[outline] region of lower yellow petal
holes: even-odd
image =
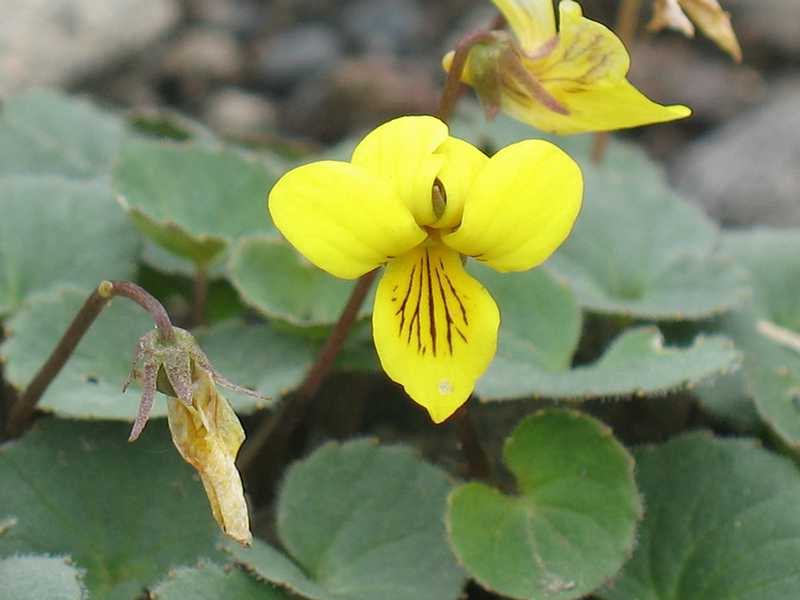
[[[365,169],[347,163],[334,161],[321,161],[295,168],[284,175],[275,185],[269,195],[269,210],[277,229],[312,263],[336,276],[344,278],[356,278],[420,243],[427,235],[416,223],[411,213],[399,200],[390,185]]]
[[[476,381],[487,368],[495,353],[499,323],[499,311],[494,301],[482,285],[465,272],[459,254],[433,241],[389,262],[377,289],[373,317],[373,331],[376,347],[382,366],[390,378],[401,384],[412,399],[427,409],[434,423],[442,422],[470,397]]]
[[[365,168],[391,185],[400,201],[406,205],[419,225],[429,225],[437,220],[431,200],[431,191],[435,178],[445,159],[433,152],[448,138],[448,128],[441,120],[430,116],[410,116],[395,119],[380,126],[368,134],[355,149],[352,158],[352,164]]]
[[[463,254],[471,256],[500,271],[520,271],[529,269],[541,263],[564,241],[571,230],[581,206],[583,185],[580,168],[568,155],[552,143],[540,140],[527,140],[506,147],[490,159],[473,183],[466,201],[460,227],[441,239],[445,244]]]

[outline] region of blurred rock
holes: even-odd
[[[191,78],[220,81],[234,81],[242,70],[242,53],[234,37],[226,30],[202,27],[194,27],[184,30],[173,43],[164,55],[162,68],[165,75],[181,78]]]
[[[651,98],[664,104],[679,103],[692,107],[693,119],[712,124],[728,120],[737,114],[763,101],[766,89],[763,79],[755,69],[733,63],[720,51],[717,56],[709,57],[693,41],[673,36],[673,39],[651,38],[635,47],[632,52],[630,79]]]
[[[732,14],[732,23],[743,48],[745,63],[751,54],[760,54],[765,48],[773,49],[790,57],[800,57],[800,3],[796,0],[724,0],[723,7]]]
[[[220,133],[235,137],[245,138],[272,130],[276,125],[277,110],[273,103],[258,95],[235,88],[224,88],[208,98],[204,114],[204,121],[212,128]]]
[[[800,109],[800,78],[776,86],[772,86],[768,95],[769,101],[762,106],[742,115],[717,131],[690,145],[674,165],[673,173],[679,185],[716,220],[726,226],[744,226],[754,224],[762,224],[780,227],[800,227]]]
[[[192,20],[219,28],[223,28],[237,34],[251,35],[264,26],[264,19],[263,10],[257,0],[184,0],[188,17]]]
[[[291,132],[308,136],[326,142],[336,141],[349,133],[373,127],[386,120],[403,114],[431,114],[436,110],[439,90],[435,84],[430,70],[420,67],[416,62],[385,58],[350,59],[341,63],[332,72],[307,81],[298,87],[286,103],[283,121]]]
[[[24,88],[39,85],[63,85],[93,74],[147,47],[167,32],[179,18],[178,0],[3,0],[2,7],[3,17],[0,21],[0,96],[5,96]]]
[[[271,89],[285,90],[298,81],[330,69],[342,56],[341,42],[334,30],[324,25],[303,25],[275,35],[266,41],[259,50],[258,68],[262,82]]]
[[[385,54],[406,56],[420,51],[432,34],[422,9],[416,0],[355,0],[346,7],[341,17],[342,27],[358,51],[371,54]]]

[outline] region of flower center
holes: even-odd
[[[441,218],[445,211],[447,203],[447,195],[443,184],[437,177],[433,183],[431,195],[433,210],[437,220]]]

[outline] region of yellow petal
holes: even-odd
[[[653,14],[651,19],[647,26],[648,31],[657,32],[667,28],[679,31],[688,37],[693,37],[695,32],[694,27],[689,19],[683,11],[678,0],[654,0],[653,7]]]
[[[269,210],[277,229],[312,263],[338,277],[355,278],[373,269],[391,257],[401,254],[424,240],[427,234],[417,226],[411,213],[398,199],[391,185],[363,168],[337,161],[321,161],[295,168],[284,175],[275,185],[269,195]]]
[[[580,168],[568,155],[553,144],[540,140],[527,140],[507,147],[492,157],[473,183],[465,204],[461,226],[452,233],[443,237],[443,242],[460,253],[474,257],[500,271],[520,271],[529,269],[541,263],[566,239],[580,210],[583,184]]]
[[[489,160],[485,154],[471,144],[457,138],[450,137],[437,149],[437,154],[445,158],[444,164],[437,177],[443,187],[446,198],[446,203],[443,214],[432,226],[436,228],[452,228],[457,226],[461,221],[464,203],[469,189],[474,179]]]
[[[430,116],[399,117],[380,126],[368,134],[355,149],[352,158],[353,164],[364,168],[392,186],[397,197],[411,212],[419,225],[429,225],[437,220],[431,200],[431,191],[435,178],[443,163],[443,157],[433,153],[448,137],[448,128],[442,121]]]
[[[534,51],[538,48],[556,33],[553,6],[553,0],[491,0],[507,20],[511,29],[516,35],[521,45],[525,50]]]
[[[663,106],[651,101],[626,80],[629,64],[629,56],[622,42],[607,27],[583,17],[580,6],[572,0],[563,0],[560,4],[560,25],[559,40],[555,49],[543,59],[523,59],[526,68],[551,96],[567,109],[567,114],[560,114],[549,109],[528,94],[525,87],[509,79],[502,97],[502,109],[515,118],[533,125],[541,130],[562,134],[619,129],[672,120],[688,116],[692,112],[684,106]]]
[[[720,47],[731,55],[736,62],[741,62],[742,56],[741,49],[731,24],[730,15],[721,8],[717,0],[680,0],[681,5],[695,23],[699,26],[702,31]]]
[[[459,254],[437,243],[428,243],[390,262],[378,286],[373,313],[373,331],[376,347],[382,366],[390,378],[401,384],[412,399],[426,408],[434,422],[438,423],[449,417],[472,393],[475,382],[488,366],[495,353],[500,314],[494,301],[482,285],[464,272]]]
[[[240,476],[235,465],[236,455],[244,439],[244,432],[234,412],[223,395],[218,393],[208,373],[201,372],[194,389],[191,408],[175,398],[168,398],[168,421],[173,441],[181,456],[197,470],[205,489],[213,515],[223,532],[243,544],[250,544],[252,537],[250,532],[248,512]]]

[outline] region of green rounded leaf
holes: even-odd
[[[536,397],[583,400],[591,398],[612,397],[659,393],[695,384],[705,379],[735,369],[740,360],[740,355],[729,340],[720,336],[698,337],[691,346],[683,348],[665,346],[661,333],[654,326],[628,329],[613,342],[599,360],[592,364],[569,369],[545,370],[533,361],[526,364],[521,353],[518,361],[503,360],[493,363],[486,375],[477,382],[476,391],[482,400],[489,401]]]
[[[278,502],[278,536],[292,558],[259,541],[250,550],[230,545],[230,550],[237,560],[261,577],[287,587],[312,600],[454,600],[460,597],[465,578],[448,548],[442,517],[451,485],[445,473],[417,458],[410,449],[401,447],[380,447],[368,439],[342,444],[326,444],[309,457],[291,467],[283,484]]]
[[[66,96],[54,91],[44,90],[32,90],[6,100],[0,115],[0,175],[60,175],[71,178],[90,178],[107,175],[116,156],[124,133],[122,123],[115,117],[94,107],[87,102]],[[4,219],[12,213],[4,209]]]
[[[287,595],[270,584],[259,581],[254,577],[235,567],[224,568],[215,564],[203,563],[196,567],[178,569],[171,573],[169,578],[155,587],[150,594],[151,600],[289,600]]]
[[[218,532],[202,489],[191,468],[182,461],[173,447],[165,424],[152,422],[137,444],[128,444],[128,426],[101,422],[83,423],[48,419],[40,422],[21,440],[0,447],[0,507],[17,521],[0,538],[0,556],[28,553],[69,554],[79,568],[85,571],[85,583],[92,597],[110,600],[128,600],[141,594],[143,588],[165,574],[170,567],[196,562],[201,556],[215,557],[214,545]]]
[[[0,559],[0,600],[86,600],[85,590],[82,584],[82,574],[68,558],[30,555],[23,555]]]
[[[761,418],[789,445],[796,448],[800,447],[800,349],[782,341],[780,337],[770,333],[777,326],[794,339],[795,344],[800,343],[800,304],[797,300],[800,295],[800,231],[757,229],[746,232],[727,233],[724,238],[724,249],[749,271],[753,286],[753,301],[747,309],[726,315],[719,321],[722,331],[731,337],[744,354],[743,369],[746,385]]]
[[[38,405],[39,409],[68,417],[134,420],[139,402],[138,388],[133,385],[126,395],[122,393],[122,387],[130,371],[134,350],[139,338],[153,328],[152,320],[144,310],[126,299],[120,298],[112,301],[94,323],[58,376],[48,388]],[[86,293],[71,288],[58,290],[51,295],[37,297],[7,323],[8,337],[0,346],[0,355],[6,363],[5,377],[16,389],[23,390],[46,360],[87,297]],[[165,402],[156,402],[152,415],[161,416],[166,414]]]
[[[200,146],[150,141],[134,140],[123,145],[119,162],[113,171],[113,180],[120,202],[143,233],[168,250],[199,265],[208,266],[218,259],[229,243],[248,233],[269,233],[275,231],[266,210],[265,195],[277,177],[265,167],[230,150],[213,150]]]
[[[474,482],[459,486],[450,495],[447,519],[451,545],[468,573],[484,587],[507,597],[525,599],[570,599],[583,597],[600,586],[619,570],[632,550],[637,521],[642,517],[642,505],[634,483],[632,458],[614,438],[610,430],[596,420],[576,412],[547,410],[524,419],[507,440],[504,449],[504,462],[517,480],[518,494],[511,496],[482,483]]]
[[[233,250],[229,265],[229,270],[232,282],[241,295],[244,302],[265,315],[304,327],[333,324],[337,321],[356,282],[335,278],[310,263],[287,243],[275,238],[254,236],[242,240]],[[360,313],[362,317],[371,314],[373,298],[372,293],[364,303]]]
[[[635,554],[616,581],[597,595],[607,600],[781,600],[796,597],[800,584],[800,510],[800,477],[795,466],[788,460],[765,451],[756,442],[745,440],[717,440],[705,434],[689,434],[658,447],[645,448],[636,452],[638,480],[647,508]]]
[[[228,321],[197,332],[196,339],[208,356],[217,371],[233,382],[255,390],[274,401],[294,389],[300,384],[315,358],[317,346],[310,339],[277,330],[270,324],[247,325],[240,321]],[[245,414],[272,404],[227,390],[224,395],[229,398],[237,411]]]
[[[104,279],[125,279],[133,277],[140,239],[124,214],[114,202],[112,194],[105,184],[73,181],[60,177],[20,176],[16,177],[0,177],[0,201],[4,207],[0,225],[0,318],[11,313],[33,294],[72,284],[90,291]]]

